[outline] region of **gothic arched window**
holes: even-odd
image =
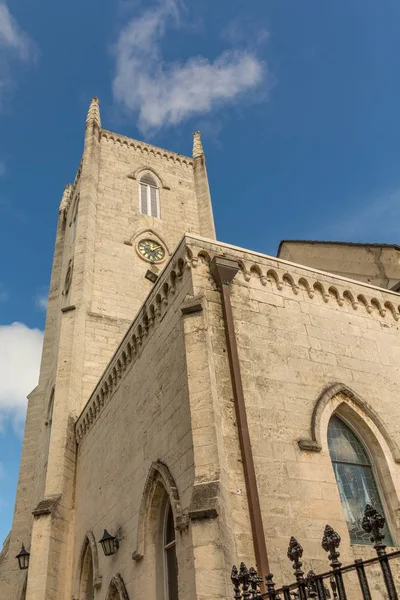
[[[93,560],[91,548],[90,544],[87,545],[85,552],[82,563],[80,581],[80,587],[79,600],[94,600],[94,579]]]
[[[165,593],[166,600],[178,600],[178,580],[177,565],[176,550],[175,529],[173,513],[170,503],[168,502],[166,507],[164,525],[163,546],[164,544],[164,576],[166,595]]]
[[[159,218],[160,214],[159,205],[159,187],[154,177],[148,173],[146,173],[141,177],[139,186],[140,190],[140,212],[145,215]]]
[[[328,426],[328,443],[330,455],[339,491],[341,501],[352,544],[371,544],[370,535],[362,529],[362,521],[366,505],[370,504],[384,515],[384,511],[371,462],[363,445],[350,428],[338,416],[332,416]],[[387,525],[384,526],[385,542],[389,545],[393,545]]]

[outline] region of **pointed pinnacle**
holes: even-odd
[[[99,104],[99,98],[95,97],[91,98],[91,103],[88,112],[86,120],[86,126],[92,125],[92,124],[97,126],[97,127],[101,128],[101,122]]]
[[[59,212],[67,212],[70,204],[71,196],[71,191],[72,187],[70,184],[66,184],[65,187],[62,198],[59,208]]]
[[[193,133],[193,158],[196,158],[204,155],[204,152],[201,140],[201,135],[199,131],[197,131]]]

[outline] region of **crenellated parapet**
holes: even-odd
[[[174,162],[187,166],[193,166],[193,160],[189,157],[160,148],[159,147],[144,143],[125,136],[108,131],[103,129],[101,132],[101,137],[111,143],[119,144],[126,147],[134,150],[140,152],[145,155],[151,155],[160,159],[168,160]]]

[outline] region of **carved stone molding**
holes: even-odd
[[[218,515],[219,480],[212,480],[214,481],[199,482],[194,484],[192,494],[191,503],[188,510],[190,521],[199,520],[203,519],[216,518]]]
[[[143,173],[144,175],[147,171],[148,172],[152,173],[156,178],[160,184],[160,187],[167,190],[170,190],[171,188],[165,184],[165,183],[157,172],[157,171],[150,167],[147,166],[143,166],[139,168],[133,173],[130,173],[127,177],[134,180],[140,179],[141,174]]]
[[[61,497],[61,495],[55,495],[44,499],[40,501],[36,507],[32,512],[33,516],[38,517],[51,514],[54,512]]]
[[[122,577],[120,573],[117,573],[111,580],[107,593],[106,600],[115,600],[115,594],[118,594],[120,600],[129,600],[129,596],[124,582]]]
[[[188,527],[189,522],[187,513],[182,510],[178,489],[174,480],[168,468],[164,463],[158,461],[152,463],[145,484],[142,495],[138,518],[136,548],[132,554],[132,559],[137,562],[143,558],[145,550],[145,524],[148,513],[152,506],[157,487],[161,484],[168,496],[174,517],[175,529],[179,531],[185,531]]]
[[[399,448],[395,440],[389,434],[379,415],[376,412],[363,398],[344,383],[337,383],[325,389],[318,398],[314,407],[311,419],[310,434],[310,438],[298,440],[298,445],[301,450],[315,452],[320,452],[322,448],[320,433],[320,425],[322,413],[330,401],[335,397],[340,395],[354,403],[375,425],[385,440],[392,454],[393,459],[396,463],[400,463],[400,453]]]
[[[81,584],[82,571],[83,569],[85,558],[89,545],[90,547],[93,571],[93,586],[98,590],[102,584],[102,576],[99,571],[98,548],[94,535],[92,531],[87,531],[85,535],[79,556],[75,578],[75,592],[74,597],[79,599],[80,595],[79,588]]]
[[[121,135],[102,129],[101,136],[109,141],[125,146],[134,150],[142,152],[143,154],[152,155],[161,159],[169,160],[188,166],[193,166],[193,160],[188,157],[154,146],[137,141],[125,136]]]

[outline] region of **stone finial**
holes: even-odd
[[[97,127],[101,128],[101,122],[99,104],[99,98],[95,97],[91,99],[91,103],[88,112],[86,120],[86,126],[92,125],[96,125]]]
[[[70,204],[71,198],[71,193],[72,187],[70,184],[66,184],[65,187],[62,198],[59,208],[59,213],[63,213],[66,214],[68,210]]]
[[[197,131],[193,133],[193,158],[195,158],[200,157],[204,155],[204,152],[201,140],[201,136],[200,131]]]

